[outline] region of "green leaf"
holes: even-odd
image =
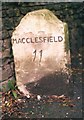
[[[11,83],[13,82],[9,80],[8,83],[8,87],[10,90],[14,90],[15,88],[14,83]]]
[[[12,95],[13,93],[14,98],[17,98],[17,94],[16,91],[12,90]]]

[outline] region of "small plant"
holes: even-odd
[[[14,98],[17,98],[17,94],[15,88],[16,90],[15,84],[15,80],[9,80],[8,83],[8,89],[11,90],[12,94],[13,94]]]

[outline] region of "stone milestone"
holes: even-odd
[[[45,76],[56,73],[65,73],[66,75],[65,82],[68,78],[69,74],[68,64],[70,64],[70,54],[68,36],[68,31],[67,24],[58,19],[52,12],[46,9],[42,9],[40,10],[39,10],[27,13],[21,20],[19,24],[15,29],[15,30],[12,35],[11,42],[12,40],[12,46],[14,58],[15,66],[16,82],[19,89],[27,96],[29,95],[29,91],[25,88],[25,85],[31,82],[34,82],[39,80]]]

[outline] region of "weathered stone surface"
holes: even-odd
[[[9,34],[7,30],[3,30],[2,33],[2,39],[5,39],[10,37]]]
[[[11,56],[10,55],[10,49],[6,49],[2,52],[2,56],[3,58]]]
[[[2,31],[0,31],[0,41],[2,37]]]
[[[0,66],[0,83],[2,80],[2,68]]]
[[[18,8],[13,9],[12,7],[6,11],[9,17],[20,16],[20,12]]]
[[[0,60],[2,57],[2,52],[0,52]]]
[[[3,66],[2,69],[2,79],[3,81],[9,79],[13,74],[12,70],[10,66],[11,65],[6,64],[8,65]]]
[[[2,52],[2,48],[3,42],[4,41],[0,40],[0,52]]]
[[[11,44],[9,43],[11,43],[9,39],[5,39],[3,45],[5,49],[6,49],[10,48]]]
[[[14,26],[13,19],[8,17],[7,16],[4,20],[3,18],[3,25],[2,29],[11,30],[15,27],[12,26]]]
[[[17,83],[19,89],[24,92],[25,95],[29,94],[27,93],[29,92],[25,90],[24,84],[28,84],[27,83],[39,80],[45,76],[58,72],[67,74],[65,80],[66,78],[67,80],[69,71],[67,69],[66,65],[69,64],[70,60],[69,52],[68,35],[67,24],[61,21],[50,11],[46,9],[41,10],[35,11],[29,13],[23,17],[19,25],[18,25],[13,33],[12,38],[12,46],[14,57],[15,64],[15,68]]]

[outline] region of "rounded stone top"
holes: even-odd
[[[55,16],[50,10],[46,9],[39,9],[41,10],[37,10],[30,12],[28,12],[21,20],[18,26],[16,27],[14,32],[13,33],[14,38],[18,36],[21,36],[19,37],[23,36],[23,34],[30,32],[32,32],[36,34],[39,32],[37,31],[43,31],[49,33],[54,30],[56,34],[57,33],[59,34],[63,33],[64,29],[64,23]]]

